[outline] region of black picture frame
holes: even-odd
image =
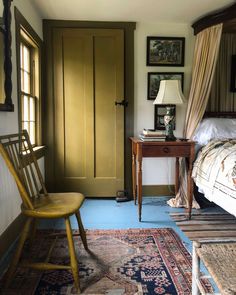
[[[172,66],[170,67],[179,66],[184,66],[185,52],[185,38],[183,37],[158,37],[148,36],[147,39],[147,58],[146,62],[147,66]]]
[[[4,61],[3,59],[4,67],[4,90],[5,98],[1,98],[0,107],[0,111],[9,112],[13,112],[14,110],[14,105],[12,99],[12,65],[11,54],[12,56],[11,43],[12,39],[11,32],[11,4],[12,0],[2,0],[3,4],[3,28],[0,33],[3,33],[4,47],[3,45],[4,57]]]
[[[166,107],[171,105],[161,104],[163,105],[155,105],[154,114],[154,129],[157,130],[165,130],[164,120],[164,116],[166,113]],[[174,117],[176,113],[176,106],[174,105],[171,106],[174,107]],[[175,130],[175,121],[174,124],[174,129],[172,130]]]
[[[150,100],[154,100],[156,97],[159,90],[160,82],[162,80],[180,80],[181,82],[182,90],[183,92],[184,82],[184,73],[182,72],[148,72],[147,85],[147,99]]]
[[[231,66],[231,75],[230,88],[230,92],[234,92],[235,94],[236,90],[236,55],[232,55]]]

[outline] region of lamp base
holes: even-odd
[[[175,141],[176,139],[176,138],[173,133],[174,125],[175,121],[174,106],[167,106],[166,109],[167,111],[165,116],[164,117],[164,121],[166,132],[166,141]]]
[[[173,134],[173,136],[169,137],[171,136],[166,136],[166,141],[176,141],[176,138]]]

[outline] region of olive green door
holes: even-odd
[[[123,31],[118,29],[55,29],[53,36],[54,108],[55,164],[54,170],[57,190],[72,191],[79,191],[88,196],[115,196],[116,191],[124,189],[124,107],[114,102],[124,100],[124,42]]]

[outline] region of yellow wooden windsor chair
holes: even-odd
[[[45,187],[42,175],[32,148],[27,131],[20,132],[22,133],[0,136],[0,152],[16,183],[22,200],[21,212],[26,218],[26,222],[20,235],[18,245],[6,275],[6,286],[9,286],[20,259],[22,249],[31,229],[35,230],[36,219],[47,219],[64,218],[70,258],[70,265],[59,265],[46,262],[39,263],[27,262],[22,263],[24,267],[28,267],[36,269],[48,270],[55,269],[66,269],[71,270],[73,275],[75,286],[80,293],[80,288],[78,271],[78,267],[74,245],[70,221],[69,217],[75,214],[78,224],[80,235],[85,249],[88,250],[86,235],[83,226],[79,210],[84,200],[84,196],[79,193],[48,193]]]

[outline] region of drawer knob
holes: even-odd
[[[169,148],[168,147],[164,147],[163,150],[165,153],[169,153]]]

